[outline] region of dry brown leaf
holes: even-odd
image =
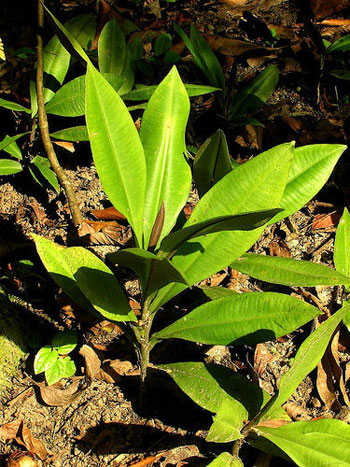
[[[40,390],[40,394],[43,400],[47,405],[52,406],[62,406],[67,405],[71,403],[82,393],[86,386],[85,384],[82,384],[83,377],[71,377],[72,383],[66,388],[66,382],[60,381],[48,387],[45,383],[36,383]]]
[[[279,241],[271,241],[269,245],[269,251],[271,256],[288,257],[286,258],[291,257],[291,253],[289,248],[285,241],[280,239],[277,240]]]
[[[252,51],[265,50],[269,52],[275,49],[268,48],[254,44],[254,43],[247,42],[237,39],[223,38],[225,37],[215,35],[203,34],[203,36],[210,46],[214,51],[223,55],[239,56]]]
[[[350,0],[310,0],[310,7],[316,18],[317,19],[325,18],[341,11],[346,8],[350,8]]]
[[[70,142],[62,141],[53,141],[56,145],[61,147],[72,153],[76,152],[75,151],[74,143]]]
[[[17,435],[19,428],[23,421],[18,419],[3,425],[0,428],[0,437],[4,439],[6,441],[14,439]]]
[[[338,211],[334,211],[328,214],[322,214],[316,215],[312,223],[312,230],[323,229],[324,229],[337,226],[339,222],[341,215],[342,214]]]
[[[116,209],[113,207],[108,207],[110,208],[92,210],[90,211],[93,216],[100,220],[122,220],[126,221],[126,217]]]
[[[165,460],[160,462],[160,467],[165,467],[171,465],[185,465],[181,462],[189,458],[200,457],[204,457],[200,453],[199,448],[195,445],[187,445],[185,446],[180,446],[163,453]]]
[[[259,377],[265,373],[267,364],[270,362],[273,357],[273,356],[269,351],[267,347],[264,343],[260,343],[262,344],[257,344],[256,347],[254,357],[254,369],[255,371]]]
[[[283,405],[284,409],[289,416],[291,418],[295,420],[310,420],[311,418],[306,409],[300,405],[294,402],[288,402]]]
[[[97,354],[93,349],[93,348],[85,344],[81,348],[79,352],[84,358],[85,362],[85,372],[86,376],[90,382],[95,378],[101,379],[101,361]]]
[[[225,273],[219,273],[215,274],[210,277],[210,284],[212,287],[216,287],[220,285],[223,280],[227,277],[227,271],[223,272]]]
[[[289,424],[290,422],[286,420],[263,420],[265,421],[261,421],[257,426],[260,426],[272,428],[277,428],[284,425]]]
[[[46,459],[47,455],[46,449],[41,441],[33,437],[28,427],[24,426],[23,420],[13,420],[15,421],[6,424],[0,427],[0,437],[4,438],[7,441],[11,440],[15,440],[19,444],[25,447],[27,450],[36,455],[42,460]]]
[[[340,27],[344,26],[346,27],[350,26],[350,19],[329,19],[318,22],[317,23],[317,24],[323,26],[336,27]]]
[[[80,240],[87,244],[92,245],[107,245],[124,244],[126,240],[123,235],[125,228],[117,223],[116,221],[89,221],[85,220],[78,229],[78,233]]]
[[[8,467],[38,467],[38,464],[33,454],[29,452],[20,451],[16,451],[11,454],[11,455],[8,461],[7,466]]]

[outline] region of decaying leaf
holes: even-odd
[[[334,211],[328,214],[322,214],[316,215],[313,222],[312,223],[312,230],[324,229],[337,226],[338,225],[341,214],[339,211]]]
[[[82,225],[78,228],[78,233],[80,240],[87,244],[92,245],[108,245],[125,244],[127,240],[124,235],[126,229],[115,221],[84,221]]]
[[[62,406],[67,405],[73,402],[83,391],[86,387],[86,384],[84,384],[84,377],[73,377],[69,379],[73,382],[66,387],[66,382],[60,381],[48,387],[45,383],[36,383],[39,388],[41,397],[46,404],[50,406]]]
[[[17,419],[0,427],[0,437],[7,441],[11,440],[15,440],[19,444],[25,447],[29,452],[38,456],[42,460],[46,460],[48,453],[42,442],[34,437],[28,427],[24,425],[23,420]]]
[[[76,152],[75,151],[74,143],[65,141],[53,141],[55,144],[63,148],[72,153]]]
[[[38,464],[33,454],[27,451],[16,451],[11,454],[11,455],[8,461],[7,466],[8,467],[38,467]]]
[[[317,19],[325,18],[341,11],[346,8],[350,7],[350,0],[310,0],[310,7],[316,18]]]
[[[90,211],[93,216],[99,220],[121,220],[126,221],[126,217],[115,208],[113,207],[108,207],[110,208],[92,210]]]

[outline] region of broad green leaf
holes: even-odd
[[[347,147],[343,145],[333,144],[317,144],[296,148],[294,158],[291,167],[286,188],[279,206],[285,210],[273,218],[270,222],[271,224],[287,217],[301,208],[316,195],[326,182],[339,158]]]
[[[63,358],[58,358],[51,367],[48,368],[45,372],[45,376],[47,383],[49,386],[54,384],[63,378],[68,378],[74,375],[76,371],[76,367],[73,361],[68,357]]]
[[[19,161],[23,159],[21,151],[16,142],[12,142],[12,143],[4,147],[6,148],[2,149],[9,154],[13,157],[14,157]],[[6,135],[2,142],[5,142],[12,137]]]
[[[1,141],[0,142],[0,151],[11,145],[20,138],[25,135],[29,134],[31,132],[23,132],[25,133],[18,134],[11,137],[8,137],[8,136]]]
[[[193,176],[200,198],[216,183],[232,170],[232,166],[226,139],[225,135],[222,130],[219,129],[207,139],[199,149],[194,160],[193,167]]]
[[[210,428],[208,435],[206,437],[206,441],[213,442],[224,443],[234,441],[240,438],[242,438],[241,431],[244,425],[244,421],[248,421],[248,413],[244,406],[236,400],[225,399],[222,403],[216,415],[214,416],[213,423]]]
[[[289,258],[261,255],[249,253],[245,254],[230,265],[234,269],[251,276],[257,279],[272,283],[295,287],[313,287],[321,285],[350,285],[350,278],[331,268],[317,263]]]
[[[266,403],[270,400],[270,396],[258,386],[237,373],[221,365],[207,364],[200,362],[183,362],[176,363],[157,365],[156,368],[167,372],[170,376],[180,388],[184,392],[197,404],[207,410],[216,413],[220,410],[221,405],[224,400],[237,401],[241,403],[247,411],[249,419],[252,419]],[[285,412],[278,406],[275,411],[271,414],[270,418],[283,419],[289,419]]]
[[[57,350],[60,355],[65,355],[73,351],[77,344],[77,332],[73,330],[68,330],[57,333],[52,340],[52,347]]]
[[[85,76],[80,76],[70,81],[60,88],[50,101],[45,107],[47,113],[68,117],[73,117],[85,115]],[[124,78],[111,73],[101,73],[108,83],[117,91],[120,89],[124,82]]]
[[[51,367],[59,357],[57,350],[52,349],[51,346],[44,346],[39,350],[34,359],[34,372],[35,374],[39,374],[45,371]]]
[[[139,136],[132,119],[122,100],[112,87],[92,65],[88,65],[88,69],[86,77],[86,120],[92,152],[96,168],[106,194],[112,203],[128,220],[134,231],[138,244],[142,245],[142,230],[146,180],[146,166],[143,148]]]
[[[350,71],[348,70],[333,70],[329,73],[333,76],[339,79],[341,79],[349,81],[350,79]]]
[[[35,156],[31,163],[33,165],[38,169],[41,174],[48,182],[54,189],[56,193],[60,193],[60,188],[58,180],[56,174],[51,170],[51,166],[49,160],[45,157],[39,156]]]
[[[143,85],[138,87],[134,90],[129,92],[122,95],[123,100],[129,100],[134,101],[145,100],[145,101],[149,100],[152,95],[156,89],[158,85],[151,85],[149,86]],[[219,88],[214,87],[205,85],[189,84],[184,84],[189,97],[192,97],[210,93],[220,90]]]
[[[44,102],[46,103],[51,99],[62,84],[68,71],[71,55],[62,44],[57,36],[54,36],[44,48],[44,61],[43,65],[44,71]],[[78,45],[82,47],[87,47],[89,42],[93,40],[96,28],[96,16],[90,13],[77,16],[65,23],[64,28],[68,32],[69,36],[76,40]],[[31,103],[32,115],[37,114],[37,102],[35,84],[32,80],[31,85]],[[56,20],[59,25],[63,25]]]
[[[184,156],[185,148],[185,133],[190,107],[189,98],[176,68],[174,67],[160,84],[151,97],[143,115],[140,131],[140,138],[144,149],[147,171],[146,194],[144,215],[144,248],[148,247],[152,229],[162,204],[164,204],[164,221],[160,241],[173,227],[180,211],[186,203],[191,186],[192,177],[190,168]]]
[[[17,111],[29,113],[31,113],[31,110],[17,103],[13,102],[0,98],[0,107],[1,107],[12,110]]]
[[[199,287],[210,300],[217,300],[221,298],[228,297],[230,297],[237,294],[238,293],[233,290],[223,287],[218,286],[216,287],[202,286],[204,287]]]
[[[115,264],[126,267],[133,270],[139,276],[143,293],[145,293],[147,286],[147,294],[148,296],[162,287],[172,282],[179,282],[185,284],[187,283],[179,271],[177,271],[167,259],[162,259],[150,252],[139,248],[129,248],[108,255],[108,258]]]
[[[281,406],[294,392],[302,381],[316,366],[323,356],[325,351],[332,336],[337,327],[346,314],[350,312],[350,304],[345,304],[341,309],[317,328],[301,345],[298,351],[290,369],[281,377],[279,385],[279,393],[274,403],[270,408],[270,412],[277,406]]]
[[[9,175],[15,174],[20,172],[23,170],[21,165],[20,162],[9,159],[0,159],[0,176]]]
[[[349,458],[350,426],[343,421],[334,419],[321,419],[313,421],[303,421],[291,423],[275,428],[259,426],[255,429],[258,433],[274,443],[288,455],[298,466],[302,467],[349,466]]]
[[[107,266],[91,252],[81,247],[74,247],[64,248],[42,237],[33,234],[39,256],[51,276],[64,291],[66,293],[83,308],[92,309],[91,304],[101,315],[110,320],[115,321],[135,321],[136,319],[129,307],[127,300],[117,280]]]
[[[51,133],[50,134],[51,137],[61,140],[66,141],[78,142],[79,141],[88,141],[89,139],[87,130],[86,126],[75,126],[77,127],[72,127],[64,129]]]
[[[339,222],[336,233],[334,248],[334,263],[337,271],[342,274],[349,277],[350,275],[350,218],[349,211],[345,208],[342,216]]]
[[[136,62],[133,56],[132,45],[128,43],[126,46],[124,64],[124,66],[120,76],[124,79],[124,83],[118,91],[120,95],[124,95],[125,93],[129,93],[132,89],[134,84],[135,78]]]
[[[117,75],[121,74],[124,66],[126,46],[124,35],[114,16],[104,27],[99,38],[98,45],[98,62],[100,71],[106,73],[114,73]]]
[[[258,76],[253,79],[240,91],[235,96],[230,104],[228,118],[231,120],[239,119],[249,112],[254,111],[261,107],[271,95],[277,85],[279,77],[279,70],[277,66],[271,65],[258,74]]]
[[[158,56],[163,55],[171,48],[172,44],[172,39],[171,35],[166,33],[167,34],[162,34],[158,36],[155,43],[154,50],[156,55]]]
[[[242,461],[238,458],[233,456],[227,452],[222,452],[216,459],[206,466],[209,467],[244,467],[244,465]]]
[[[336,52],[341,52],[350,51],[350,35],[346,35],[332,43],[327,49],[328,54]]]
[[[286,143],[273,148],[242,164],[226,175],[207,192],[196,206],[185,227],[217,216],[230,215],[253,211],[272,209],[279,205],[286,183],[290,166],[294,153],[294,143]],[[175,267],[181,271],[191,285],[206,278],[229,265],[233,261],[246,252],[262,233],[263,227],[246,232],[241,231],[223,232],[187,241],[177,252],[171,260]],[[172,285],[160,292],[152,305],[155,309],[184,289],[179,285]]]
[[[211,345],[248,344],[255,344],[273,340],[289,333],[321,314],[318,309],[298,299],[283,294],[271,292],[256,292],[234,295],[203,304],[164,329],[153,334],[153,338],[157,339],[178,338]]]
[[[280,209],[271,209],[273,210],[260,211],[251,213],[232,215],[234,216],[225,216],[217,217],[191,225],[173,233],[164,238],[160,246],[158,254],[161,257],[171,257],[177,249],[188,240],[205,235],[226,231],[248,231],[253,230],[265,224]]]

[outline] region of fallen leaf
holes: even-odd
[[[306,408],[294,402],[289,401],[283,405],[283,409],[285,410],[289,417],[295,420],[310,420],[311,418]]]
[[[180,446],[165,452],[162,455],[165,459],[159,462],[160,467],[165,467],[171,465],[185,465],[181,462],[189,458],[202,457],[198,448],[196,445],[187,445],[185,446]]]
[[[316,215],[312,223],[312,230],[323,229],[324,229],[337,226],[339,222],[341,215],[342,214],[338,211],[334,211],[328,214],[320,214]]]
[[[62,141],[53,141],[56,145],[61,147],[72,153],[76,152],[75,151],[74,143],[70,142]]]
[[[93,216],[100,220],[121,220],[126,221],[126,217],[115,208],[113,207],[109,207],[109,208],[93,210],[90,211]]]
[[[0,427],[0,437],[4,438],[7,441],[11,440],[15,440],[19,444],[23,446],[30,452],[38,456],[42,460],[46,459],[47,455],[47,451],[42,442],[38,439],[34,438],[29,429],[25,424],[24,426],[23,420],[17,419]]]
[[[286,420],[266,420],[259,422],[260,423],[256,426],[260,426],[272,428],[277,428],[284,425],[289,424],[290,422]]]
[[[83,391],[86,387],[86,384],[84,384],[84,377],[73,377],[69,379],[73,382],[66,387],[66,382],[60,381],[48,387],[45,383],[36,383],[40,390],[41,397],[46,404],[50,406],[62,406],[67,405],[73,402]]]
[[[101,361],[97,354],[93,349],[93,348],[85,344],[81,348],[79,352],[84,358],[85,362],[85,372],[86,376],[90,382],[95,378],[98,379],[102,379],[101,366]]]
[[[289,248],[285,241],[281,239],[276,240],[278,241],[271,241],[269,245],[269,251],[271,256],[288,257],[286,258],[291,257],[291,253]]]
[[[326,17],[331,16],[336,13],[338,13],[344,9],[350,7],[350,0],[310,0],[310,7],[316,18],[317,19],[325,18]]]
[[[11,454],[11,455],[8,461],[7,467],[38,467],[38,464],[33,454],[29,452],[20,451],[16,451]]]
[[[203,36],[210,46],[214,51],[223,55],[238,56],[245,54],[249,52],[260,50],[260,51],[264,50],[268,52],[272,51],[276,52],[276,49],[260,46],[251,42],[247,42],[237,39],[224,38],[224,37],[216,35],[203,34]]]
[[[216,287],[220,285],[222,282],[227,276],[227,271],[223,272],[225,273],[219,273],[215,274],[210,277],[210,284],[212,287]]]
[[[85,220],[80,226],[78,230],[78,234],[81,240],[84,244],[91,245],[111,245],[120,244],[124,245],[128,239],[124,234],[126,232],[126,228],[122,226],[115,221],[91,221]]]

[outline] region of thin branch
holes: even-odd
[[[43,0],[38,0],[38,22],[37,45],[37,61],[36,84],[38,108],[38,118],[42,141],[50,163],[52,168],[65,192],[73,219],[73,221],[76,227],[83,223],[83,219],[74,190],[58,160],[49,135],[49,129],[47,117],[44,105],[43,65],[43,42],[41,34],[44,26],[44,17]]]

